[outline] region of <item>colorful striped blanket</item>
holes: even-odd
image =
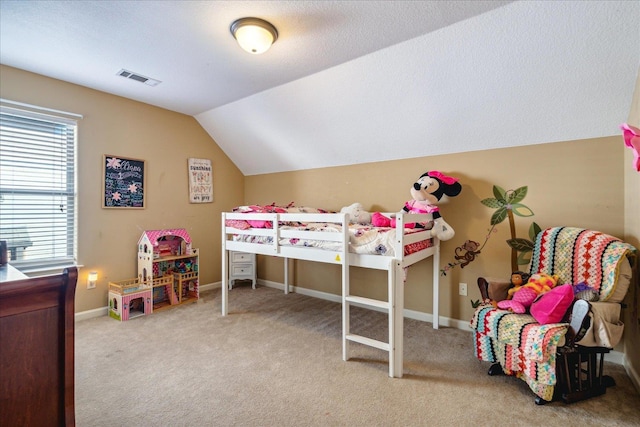
[[[600,301],[606,301],[613,295],[618,279],[620,262],[625,256],[632,257],[635,252],[634,247],[612,236],[595,231],[572,227],[554,227],[541,231],[536,238],[530,268],[530,273],[545,273],[551,275],[557,275],[560,279],[560,283],[568,283],[572,284],[585,283],[599,291]]]
[[[515,314],[506,310],[497,309],[488,303],[477,308],[471,323],[475,338],[474,343],[476,357],[480,360],[500,364],[507,375],[513,375],[526,381],[532,391],[542,398],[548,401],[552,400],[556,381],[556,348],[564,343],[563,339],[568,329],[568,324],[563,323],[539,325],[530,314]],[[572,284],[585,283],[599,291],[600,301],[605,301],[614,293],[618,280],[620,262],[626,257],[634,257],[635,248],[611,236],[596,231],[570,227],[554,227],[542,231],[536,238],[530,269],[531,273],[544,273],[558,276],[561,284],[568,283]]]
[[[475,332],[474,346],[476,357],[480,360],[500,364],[507,375],[513,375],[524,380],[537,395],[548,401],[552,400],[556,378],[555,368],[556,352],[558,345],[562,343],[568,328],[567,324],[555,324],[539,325],[530,314],[515,314],[506,310],[496,309],[491,304],[481,306],[477,309],[471,322],[471,326]]]

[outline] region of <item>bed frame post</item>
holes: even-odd
[[[284,260],[284,293],[287,294],[289,293],[289,262],[288,264],[289,259],[285,257]]]
[[[432,324],[434,329],[439,329],[439,276],[440,254],[440,242],[438,238],[434,236],[433,238],[433,242],[435,246],[435,251],[432,258],[433,258],[433,317]]]
[[[343,361],[347,361],[349,352],[349,341],[347,338],[350,328],[350,305],[346,298],[347,295],[349,295],[349,284],[343,281],[342,288],[342,357]]]
[[[226,221],[225,214],[223,211],[222,216],[222,267],[221,290],[221,311],[222,316],[226,316],[228,313],[228,281],[229,277],[228,270],[228,252],[226,248],[227,235],[226,232]]]
[[[343,361],[348,361],[349,345],[349,340],[346,338],[350,330],[350,304],[347,300],[347,296],[350,296],[350,279],[349,275],[350,271],[349,248],[350,239],[349,230],[349,225],[350,219],[348,213],[343,213],[341,226],[342,234],[342,258],[340,262],[341,266],[342,292],[342,325]]]
[[[403,350],[404,292],[404,284],[402,267],[399,261],[393,260],[388,273],[388,287],[389,309],[388,313],[389,331],[389,377],[403,378]]]

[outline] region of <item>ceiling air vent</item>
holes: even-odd
[[[121,69],[117,74],[117,75],[143,83],[150,86],[156,86],[161,83],[161,81],[147,77],[141,75],[124,69]]]

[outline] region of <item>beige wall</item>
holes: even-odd
[[[369,210],[398,211],[410,197],[410,186],[424,171],[436,169],[460,178],[463,185],[462,193],[441,206],[442,217],[457,231],[453,239],[442,244],[440,269],[454,260],[455,248],[469,239],[483,243],[493,211],[480,203],[482,199],[492,197],[492,186],[496,184],[508,190],[528,185],[528,193],[523,202],[536,214],[531,218],[515,217],[517,236],[527,238],[529,225],[535,220],[542,228],[559,225],[568,225],[592,228],[621,237],[624,233],[624,184],[622,170],[624,155],[620,136],[611,137],[402,160],[360,165],[245,177],[245,203],[294,203],[337,210],[354,202],[360,202]],[[476,284],[477,277],[483,275],[508,277],[510,270],[510,250],[504,240],[510,238],[508,223],[504,222],[497,227],[478,259],[463,269],[457,267],[440,281],[441,316],[468,321],[474,312],[469,301],[480,299]],[[339,268],[296,260],[293,275],[296,285],[336,294],[340,293]],[[431,260],[426,260],[410,268],[406,291],[406,308],[431,313]],[[355,289],[373,297],[384,297],[386,293],[386,276],[383,272],[356,269],[352,273],[352,283]],[[259,257],[259,278],[281,282],[283,278],[282,260]],[[468,283],[468,297],[458,295],[458,282]]]
[[[638,263],[636,261],[635,272],[635,279],[625,300],[628,307],[624,312],[623,320],[625,324],[624,343],[625,356],[637,389],[640,389],[640,277]],[[633,155],[631,149],[625,149],[624,161],[625,195],[625,240],[640,250],[640,173],[633,168]],[[629,124],[640,128],[640,71],[637,77],[635,90],[628,120]]]
[[[460,178],[464,192],[441,207],[442,215],[456,230],[456,237],[442,245],[441,268],[453,259],[455,248],[468,239],[482,242],[488,230],[492,210],[481,205],[480,200],[492,196],[492,187],[495,183],[508,190],[527,185],[530,190],[523,202],[536,214],[530,218],[516,217],[517,237],[526,237],[531,220],[542,226],[569,225],[594,228],[623,238],[640,247],[640,175],[631,168],[632,154],[622,145],[620,136],[393,161],[370,164],[244,177],[194,118],[93,90],[0,65],[0,96],[5,99],[81,114],[78,145],[79,263],[83,265],[76,297],[76,312],[105,307],[108,281],[136,277],[136,243],[143,229],[186,227],[201,252],[202,284],[220,281],[220,213],[242,203],[290,203],[334,209],[359,201],[369,210],[397,211],[408,198],[410,186],[419,175],[428,170],[441,170]],[[480,298],[475,282],[479,275],[508,276],[510,251],[504,241],[510,237],[507,222],[499,225],[477,260],[461,270],[458,266],[440,280],[441,316],[468,321],[473,313],[469,300]],[[102,154],[112,154],[144,159],[147,163],[147,209],[132,211],[100,208]],[[186,161],[188,157],[210,158],[214,167],[214,204],[193,205],[188,202]],[[336,266],[297,261],[291,267],[295,284],[308,288],[340,294],[340,273]],[[411,268],[405,292],[407,309],[431,313],[431,262],[426,260]],[[636,373],[640,371],[639,292],[637,283],[627,299],[631,309],[625,310],[625,354]],[[356,269],[351,273],[354,292],[380,298],[385,296],[386,277],[384,272]],[[283,282],[282,260],[259,256],[259,278]],[[630,124],[640,125],[640,82],[637,87],[629,119]],[[96,290],[86,290],[86,275],[89,270],[99,271],[100,279]],[[469,296],[458,295],[458,282],[468,282]]]
[[[144,229],[186,228],[192,237],[193,246],[200,249],[201,284],[219,281],[221,273],[220,234],[220,212],[241,203],[243,198],[243,176],[193,117],[172,112],[145,104],[0,65],[0,96],[4,99],[80,114],[85,117],[79,122],[78,141],[78,261],[82,266],[76,296],[76,312],[105,307],[107,303],[107,282],[137,277],[137,242]],[[105,153],[146,160],[146,210],[101,209],[101,189],[102,157]],[[187,162],[188,157],[212,159],[214,171],[214,204],[189,204]],[[96,290],[86,290],[87,273],[94,270],[100,274]],[[122,84],[136,84],[123,79]]]

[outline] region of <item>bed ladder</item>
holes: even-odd
[[[343,360],[348,360],[349,346],[350,341],[387,351],[389,355],[389,376],[401,378],[403,374],[403,318],[404,296],[404,282],[395,280],[403,277],[404,272],[398,260],[390,260],[393,264],[388,270],[388,302],[359,296],[351,295],[349,281],[343,282],[342,314],[343,322]],[[351,305],[367,309],[386,312],[388,316],[388,341],[386,342],[356,334],[350,333],[350,309]]]

